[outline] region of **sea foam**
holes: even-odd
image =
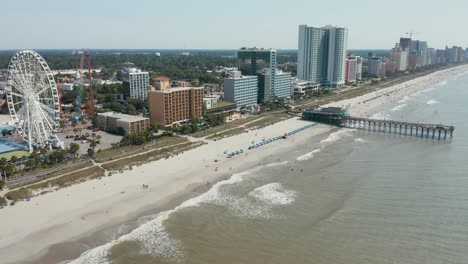
[[[320,142],[321,143],[331,143],[336,142],[348,136],[350,136],[351,130],[347,129],[343,129],[336,132],[332,133],[325,139]]]
[[[396,106],[391,109],[392,112],[400,111],[404,109],[407,105],[408,104],[403,104]]]
[[[296,158],[297,161],[303,161],[312,159],[315,156],[313,155],[320,152],[320,149],[316,149],[311,152],[305,154]]]
[[[432,99],[427,102],[426,103],[427,105],[431,105],[439,103],[437,100]]]
[[[295,191],[285,189],[280,183],[270,183],[257,188],[248,194],[248,195],[262,202],[273,205],[287,205],[292,203],[295,201],[296,193]]]

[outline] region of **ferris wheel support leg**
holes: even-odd
[[[32,153],[33,151],[31,137],[31,128],[30,124],[31,122],[30,117],[29,106],[29,102],[26,102],[26,107],[28,127],[28,139],[29,153]]]

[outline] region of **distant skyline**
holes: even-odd
[[[407,1],[333,0],[324,1],[294,0],[287,1],[245,0],[230,1],[208,0],[189,1],[179,0],[102,1],[92,0],[69,1],[49,0],[18,0],[1,2],[2,12],[1,17],[3,24],[0,28],[0,49],[77,49],[81,48],[102,49],[236,49],[244,46],[283,49],[297,49],[298,37],[298,26],[304,24],[315,26],[335,25],[348,28],[349,32],[348,49],[391,49],[406,32],[415,31],[413,38],[428,41],[429,47],[440,48],[447,46],[468,46],[468,36],[464,29],[468,7],[468,0],[448,0],[441,3],[432,3],[422,0]]]

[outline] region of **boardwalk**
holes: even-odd
[[[410,136],[422,137],[436,139],[440,140],[443,139],[445,140],[448,137],[452,138],[455,127],[438,124],[428,124],[397,121],[363,118],[350,116],[346,116],[342,117],[340,126],[345,127],[351,128],[364,129],[370,131],[392,133]]]

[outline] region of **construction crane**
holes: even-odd
[[[60,83],[60,79],[58,77],[57,79],[57,88],[59,99],[59,112],[61,116],[62,113],[62,95]]]
[[[79,83],[80,85],[84,85],[84,66],[85,62],[87,64],[88,76],[88,83],[89,81],[88,90],[88,97],[90,109],[89,113],[89,117],[94,115],[94,100],[93,93],[92,82],[91,63],[89,50],[84,50],[84,48],[81,52],[80,62],[79,75]],[[78,92],[77,97],[75,101],[76,106],[75,107],[78,114],[78,112],[82,114],[83,114],[83,111],[81,110],[82,100],[81,88]],[[78,119],[82,117],[80,116],[79,115]]]
[[[412,30],[409,32],[407,32],[404,34],[409,35],[410,39],[412,39],[413,35],[415,35],[419,34],[419,32],[415,32]]]

